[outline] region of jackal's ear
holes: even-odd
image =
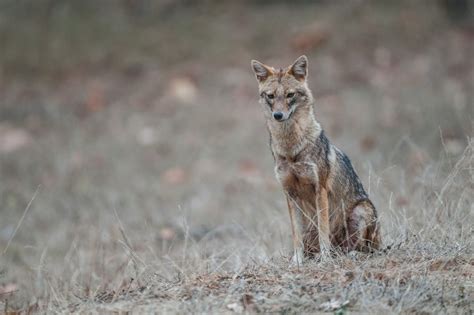
[[[308,69],[308,60],[306,56],[302,54],[290,67],[288,73],[294,76],[297,80],[302,81],[306,79],[308,72],[307,67]]]
[[[271,68],[258,61],[254,60],[252,60],[251,63],[252,68],[256,76],[257,80],[259,83],[265,81],[269,76],[273,74]]]

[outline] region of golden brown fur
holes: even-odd
[[[313,97],[307,85],[307,57],[301,56],[290,66],[284,69],[276,69],[253,60],[252,67],[259,83],[260,101],[263,107],[268,129],[270,134],[270,145],[275,161],[275,173],[285,192],[290,215],[295,253],[293,261],[298,264],[302,261],[303,255],[310,256],[317,252],[327,254],[330,249],[336,247],[346,251],[355,250],[367,251],[379,248],[380,240],[376,210],[366,193],[347,156],[335,146],[330,143],[320,125],[315,118],[313,110]]]

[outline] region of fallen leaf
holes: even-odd
[[[167,241],[174,239],[176,235],[176,231],[173,228],[169,227],[165,227],[160,230],[159,235],[162,240],[169,240]]]
[[[291,43],[291,44],[295,50],[305,52],[309,50],[314,49],[321,45],[329,39],[329,33],[326,27],[318,23],[312,25],[305,30],[300,34],[295,36]]]
[[[33,142],[32,136],[25,130],[19,128],[13,127],[6,125],[0,125],[0,153],[8,153],[13,152]]]
[[[332,299],[328,302],[322,303],[320,306],[321,309],[326,312],[333,311],[340,309],[348,305],[349,305],[350,302],[348,300],[342,301],[344,300],[338,300]]]
[[[363,151],[366,152],[373,150],[376,144],[376,140],[375,139],[373,136],[368,135],[364,137],[363,137],[360,143],[360,145]]]
[[[195,83],[191,78],[187,77],[179,77],[171,80],[170,87],[171,95],[176,99],[182,102],[187,103],[191,103],[197,96],[197,87]]]
[[[244,309],[242,305],[239,303],[231,303],[226,306],[227,308],[228,309],[234,312],[238,313],[242,313]]]
[[[162,177],[167,183],[172,184],[179,184],[184,183],[187,178],[187,174],[182,168],[176,167],[168,169],[164,172]]]
[[[247,159],[243,159],[239,161],[238,166],[239,171],[245,176],[253,176],[258,175],[258,170],[257,166],[253,160]]]
[[[407,206],[409,203],[409,199],[405,198],[407,197],[402,196],[398,196],[396,200],[396,204],[399,206]]]
[[[17,285],[12,283],[9,283],[2,286],[0,286],[0,295],[10,294],[16,292],[18,289]]]
[[[100,84],[94,84],[87,92],[87,93],[84,105],[88,113],[89,112],[97,112],[103,109],[104,108],[106,104],[104,94],[104,90]]]

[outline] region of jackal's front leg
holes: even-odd
[[[319,192],[316,192],[316,203],[318,214],[317,216],[318,220],[318,230],[320,251],[321,257],[329,257],[331,244],[330,243],[330,232],[329,215],[329,211],[328,194],[326,188],[321,188]]]
[[[293,201],[288,196],[286,197],[290,218],[292,235],[294,254],[292,260],[291,265],[299,267],[302,263],[304,258],[304,253],[302,233],[302,215],[299,209],[296,208]]]

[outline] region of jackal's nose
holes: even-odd
[[[274,119],[278,120],[276,121],[281,121],[284,115],[282,112],[274,112],[273,115]]]

